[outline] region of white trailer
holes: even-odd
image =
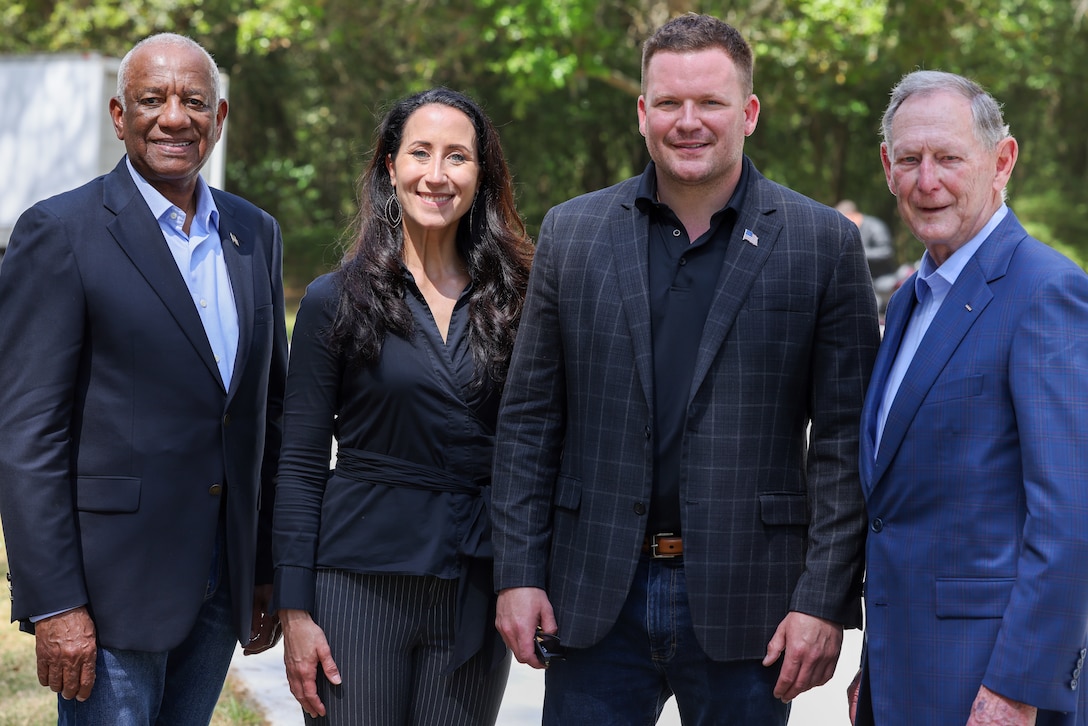
[[[119,60],[95,53],[69,54],[0,55],[0,162],[0,260],[7,245],[13,227],[21,213],[38,201],[74,188],[112,169],[125,152],[124,145],[116,136],[108,110],[108,100],[115,95]],[[201,173],[211,186],[222,188],[225,168],[226,130]],[[226,96],[227,80],[224,74],[222,94]]]

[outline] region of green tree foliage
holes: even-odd
[[[760,122],[746,149],[765,174],[829,204],[848,196],[898,228],[893,199],[887,191],[879,161],[879,123],[890,87],[904,74],[918,68],[936,68],[972,75],[1004,102],[1011,128],[1021,143],[1021,159],[1010,186],[1013,206],[1035,233],[1080,259],[1088,259],[1088,206],[1083,191],[1088,173],[1088,136],[1081,127],[1088,106],[1088,0],[758,0],[730,5],[694,0],[150,0],[13,0],[0,10],[0,20],[9,31],[0,40],[1,52],[93,50],[118,55],[144,35],[168,29],[200,39],[230,76],[229,160],[227,185],[275,213],[284,227],[290,280],[299,285],[338,260],[343,231],[355,208],[355,179],[365,163],[378,117],[391,99],[441,83],[469,93],[481,101],[499,127],[518,188],[519,207],[532,231],[552,204],[639,172],[648,160],[636,119],[641,41],[668,17],[687,11],[716,13],[745,32],[756,52],[756,91],[762,103]],[[902,258],[915,259],[920,250],[899,227]]]

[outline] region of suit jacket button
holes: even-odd
[[[229,413],[228,413],[223,416],[223,425],[225,426],[229,426],[231,422],[231,417]]]
[[[636,502],[634,506],[634,511],[637,515],[641,516],[646,513],[646,508],[643,502]]]
[[[212,485],[209,489],[209,494],[213,496],[218,496],[221,494],[222,488],[221,484],[217,483]]]
[[[881,518],[877,517],[871,521],[871,529],[874,533],[878,533],[882,531],[884,524]]]
[[[1078,686],[1078,680],[1075,678],[1070,681],[1070,686],[1071,690],[1076,690]]]

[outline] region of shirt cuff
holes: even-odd
[[[315,571],[310,568],[295,566],[280,566],[275,569],[272,605],[273,612],[284,609],[299,609],[312,613],[314,605],[316,580]]]

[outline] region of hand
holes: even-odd
[[[85,605],[39,621],[35,625],[38,681],[68,700],[75,699],[82,702],[89,698],[95,681],[95,668],[97,651],[95,626]]]
[[[299,702],[306,713],[315,719],[326,714],[324,705],[318,696],[316,687],[317,667],[319,662],[325,675],[332,684],[341,684],[341,677],[334,661],[323,630],[313,620],[309,613],[303,610],[286,609],[278,611],[279,619],[283,623],[284,639],[284,661],[291,693]]]
[[[1037,717],[1037,708],[1033,706],[1009,699],[988,689],[981,685],[979,691],[971,707],[971,714],[966,726],[1035,726]]]
[[[544,665],[535,654],[534,639],[538,625],[544,633],[555,634],[558,630],[551,604],[544,590],[534,587],[506,588],[499,592],[497,604],[496,627],[516,659],[537,669],[543,669]]]
[[[779,625],[768,645],[766,657],[762,660],[763,666],[771,666],[782,656],[783,660],[780,674],[774,690],[774,696],[787,703],[803,692],[827,682],[834,673],[842,643],[842,625],[791,610]]]
[[[860,668],[850,684],[847,688],[848,708],[848,715],[851,726],[855,725],[862,672]]]
[[[282,631],[278,616],[274,613],[268,612],[272,594],[272,585],[261,585],[254,588],[250,639],[242,651],[245,656],[257,654],[269,649],[276,645],[280,639]]]

